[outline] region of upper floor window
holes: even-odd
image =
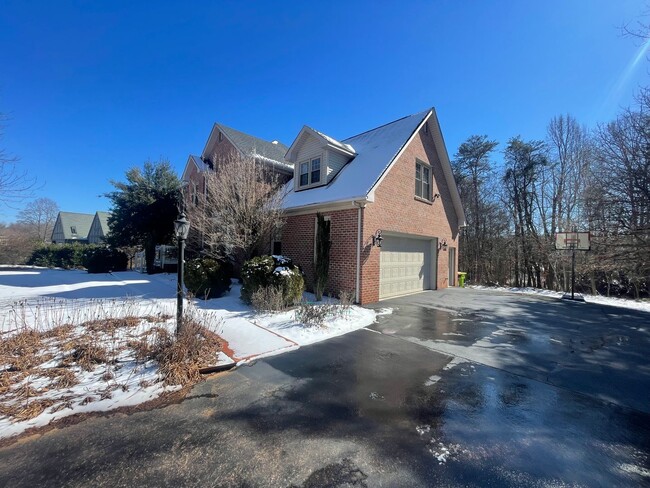
[[[75,235],[77,234],[76,227],[77,226],[72,226],[70,228],[71,230],[71,234]]]
[[[424,163],[420,162],[416,162],[415,181],[415,195],[423,199],[431,200],[431,175],[430,166]]]
[[[299,178],[299,185],[304,186],[313,185],[319,183],[321,180],[321,161],[320,157],[314,158],[308,161],[301,162],[299,166],[300,170]]]

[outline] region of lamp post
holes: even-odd
[[[190,223],[186,218],[185,213],[182,211],[178,219],[174,221],[175,234],[177,238],[178,245],[177,274],[177,325],[176,334],[179,335],[182,329],[183,299],[184,266],[184,253],[185,241],[189,233]]]

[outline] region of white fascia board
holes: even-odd
[[[357,156],[352,146],[348,144],[344,144],[329,136],[325,137],[323,134],[308,126],[304,125],[289,148],[285,156],[285,159],[294,163],[295,163],[295,153],[298,148],[298,142],[305,133],[312,136],[321,141],[323,148],[330,148],[351,157]]]
[[[464,227],[467,225],[463,207],[459,192],[455,180],[449,157],[435,109],[431,109],[433,114],[432,121],[433,131],[431,132],[441,163],[441,164],[456,213],[459,227]]]
[[[343,200],[310,204],[301,206],[292,207],[284,210],[285,214],[289,216],[296,215],[308,214],[320,211],[330,211],[357,208],[357,203],[372,203],[374,200],[369,199],[366,195],[352,198],[347,198]]]
[[[270,165],[275,169],[277,169],[287,174],[294,174],[294,167],[286,163],[275,160],[258,154],[253,154],[254,158],[259,160]]]
[[[378,187],[397,161],[401,156],[405,150],[410,144],[430,117],[433,112],[433,109],[430,109],[426,116],[423,119],[408,139],[403,145],[373,185],[368,193],[368,197],[374,201],[374,193],[376,188]]]
[[[298,143],[303,133],[308,132],[309,127],[303,124],[303,126],[285,154],[285,160],[295,163],[296,162],[293,157],[293,153],[297,148]]]

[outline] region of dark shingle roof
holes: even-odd
[[[247,155],[255,155],[293,167],[294,166],[283,158],[289,148],[280,142],[269,142],[242,132],[220,124],[218,124],[219,127],[229,140],[243,153]]]
[[[67,212],[60,212],[59,214],[65,239],[87,239],[93,221],[94,215],[90,214]],[[75,227],[76,234],[72,234],[72,227]]]

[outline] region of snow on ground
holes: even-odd
[[[587,303],[592,303],[611,306],[650,312],[650,300],[636,300],[584,294],[575,294],[582,296]],[[565,293],[555,291],[540,289],[529,287],[507,287],[493,286],[471,285],[467,287],[479,290],[485,290],[505,292],[530,295],[545,296],[556,298],[562,298]]]
[[[78,334],[82,334],[80,325],[89,321],[120,317],[158,317],[160,320],[144,320],[137,327],[121,329],[111,335],[104,334],[97,340],[115,352],[117,368],[111,372],[114,377],[107,380],[105,365],[86,372],[74,367],[79,383],[68,388],[54,388],[51,379],[44,376],[23,378],[13,389],[29,386],[40,392],[39,399],[53,404],[31,420],[14,422],[0,413],[0,438],[17,434],[28,428],[45,425],[53,419],[82,412],[108,410],[119,407],[133,405],[152,399],[176,387],[164,387],[160,381],[156,363],[137,363],[132,349],[119,350],[126,341],[141,338],[148,328],[162,327],[172,333],[174,329],[176,308],[176,276],[167,274],[147,275],[129,271],[110,274],[92,274],[79,270],[63,270],[32,267],[4,269],[0,266],[0,337],[5,339],[24,330],[47,331],[58,325],[72,324]],[[225,340],[224,350],[216,360],[216,364],[239,363],[285,352],[365,327],[373,323],[378,312],[351,305],[345,312],[327,318],[322,326],[307,326],[296,321],[294,309],[278,313],[257,313],[240,300],[240,284],[235,284],[225,297],[205,301],[196,299],[185,307],[197,320]],[[46,370],[59,364],[62,358],[56,355],[38,367]],[[313,295],[305,293],[305,300],[313,301]],[[0,372],[8,366],[0,365]],[[382,314],[391,312],[382,309]]]

